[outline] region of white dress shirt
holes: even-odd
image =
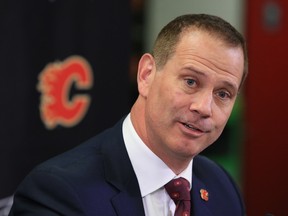
[[[174,178],[182,177],[188,180],[192,187],[192,165],[193,161],[192,159],[187,168],[181,173],[177,175],[156,155],[147,147],[138,135],[134,128],[130,118],[130,113],[126,118],[123,123],[123,135],[126,148],[131,162],[134,170],[136,174],[140,189],[146,216],[170,216],[174,215],[175,209],[176,207],[173,201],[165,190],[164,185]]]

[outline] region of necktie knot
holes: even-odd
[[[181,177],[180,178],[174,179],[169,182],[164,186],[167,192],[173,201],[175,202],[176,206],[175,216],[191,215],[190,214],[190,205],[191,207],[190,200],[190,186],[189,182],[185,179]]]
[[[165,188],[172,200],[177,204],[177,201],[184,200],[189,200],[190,202],[190,186],[189,182],[185,179],[181,177],[180,178],[174,179],[169,182],[165,185]]]

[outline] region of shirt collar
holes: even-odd
[[[162,187],[171,180],[175,178],[182,177],[188,180],[190,184],[190,188],[192,185],[192,167],[193,161],[192,159],[187,168],[181,173],[179,175],[175,175],[175,173],[156,155],[147,147],[138,135],[134,128],[130,118],[130,113],[126,118],[123,123],[123,136],[125,144],[129,157],[138,180],[139,185],[142,197],[153,192]]]

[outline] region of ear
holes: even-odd
[[[149,92],[149,89],[154,79],[155,71],[156,71],[155,62],[153,57],[151,54],[145,53],[141,58],[138,65],[138,73],[137,78],[138,88],[139,94],[146,98]]]

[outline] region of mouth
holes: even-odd
[[[182,123],[185,127],[191,130],[197,131],[200,132],[204,132],[204,131],[190,124],[186,123]]]
[[[204,133],[206,133],[210,131],[208,130],[207,130],[198,126],[195,126],[195,125],[183,122],[182,121],[182,125],[184,125],[184,127],[192,131],[203,134]]]

